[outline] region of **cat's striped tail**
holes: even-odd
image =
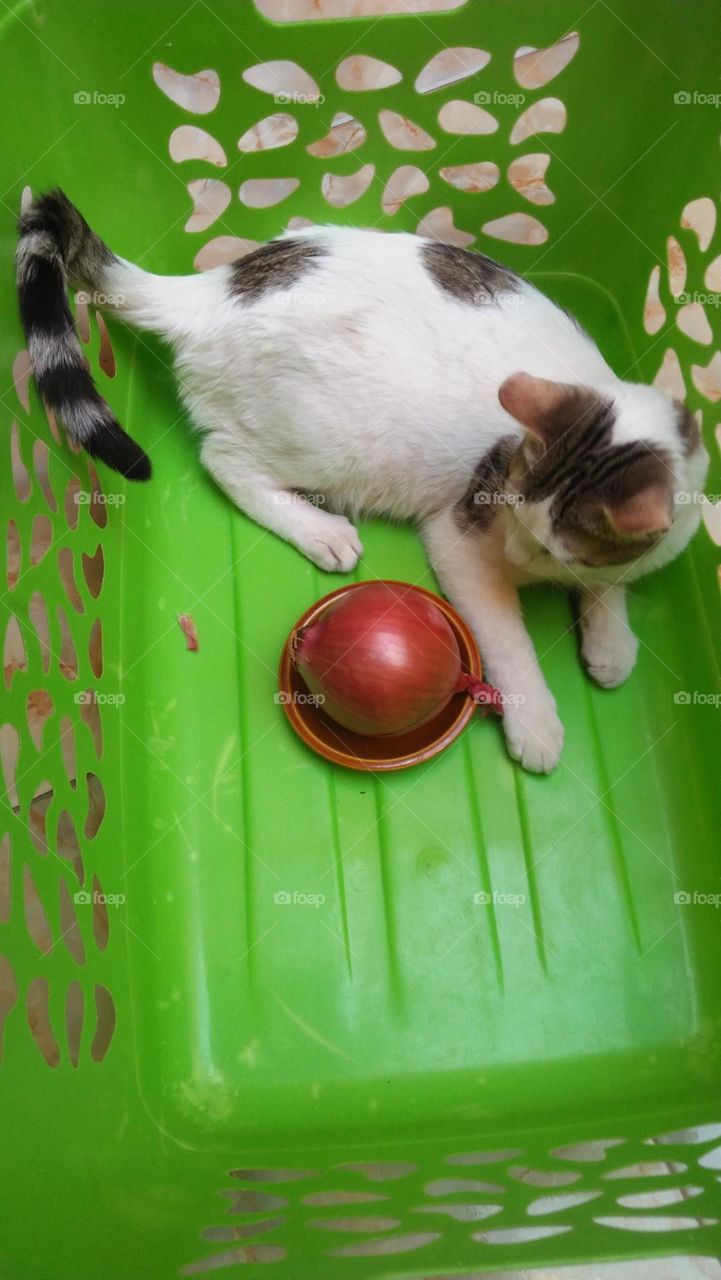
[[[67,430],[70,437],[90,454],[130,479],[145,480],[151,476],[151,462],[141,447],[126,434],[95,386],[75,328],[67,297],[68,281],[102,294],[107,269],[119,261],[90,228],[76,208],[59,189],[38,197],[22,214],[18,226],[20,237],[16,258],[17,283],[21,317],[35,381],[40,395]]]

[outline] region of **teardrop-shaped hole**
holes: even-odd
[[[206,114],[214,110],[218,103],[220,95],[220,80],[217,72],[212,69],[206,69],[190,74],[183,74],[160,62],[154,62],[152,72],[153,78],[157,86],[170,100],[186,110],[195,114]]]
[[[20,350],[14,358],[12,369],[12,379],[18,399],[22,407],[26,412],[30,413],[29,385],[32,372],[29,356],[27,350]]]
[[[368,55],[356,54],[344,58],[336,68],[336,79],[340,87],[348,92],[374,91],[387,88],[402,81],[402,72],[387,62]]]
[[[365,143],[367,136],[365,128],[358,120],[344,112],[339,112],[332,117],[330,130],[318,141],[307,146],[307,153],[316,158],[329,158],[353,151]]]
[[[444,131],[452,135],[467,136],[487,135],[498,131],[498,122],[493,115],[480,105],[462,100],[452,100],[442,105],[438,115],[438,123]]]
[[[23,637],[18,620],[14,614],[9,614],[4,641],[3,656],[4,681],[6,689],[10,690],[16,672],[27,672],[27,654]]]
[[[88,727],[92,737],[97,757],[102,756],[103,746],[102,728],[99,707],[93,690],[88,689],[83,691],[83,697],[78,699],[78,707],[81,718]]]
[[[425,130],[406,116],[388,109],[382,109],[379,114],[379,121],[382,133],[389,144],[396,149],[414,151],[424,151],[433,149],[437,145],[435,139]]]
[[[109,991],[102,985],[96,984],[94,989],[97,1020],[95,1035],[91,1047],[91,1056],[94,1062],[101,1062],[106,1054],[112,1039],[116,1023],[115,1006]]]
[[[65,610],[58,605],[57,614],[61,636],[61,647],[59,659],[59,670],[64,677],[69,680],[76,680],[78,675],[78,662],[77,653]]]
[[[13,969],[8,958],[0,953],[0,1065],[4,1059],[4,1037],[7,1018],[17,1002],[17,986]]]
[[[424,94],[448,87],[478,73],[489,63],[491,56],[488,52],[474,47],[451,47],[444,49],[432,57],[419,74],[415,82],[415,88],[417,92]]]
[[[294,117],[284,112],[279,112],[260,120],[246,131],[239,140],[237,145],[239,150],[244,153],[250,153],[275,149],[292,144],[298,136],[299,126]]]
[[[116,363],[111,340],[104,317],[100,312],[96,312],[96,317],[100,338],[100,347],[98,355],[98,364],[102,371],[110,378],[114,378],[116,374]]]
[[[558,76],[576,55],[580,41],[579,33],[573,32],[566,35],[549,47],[539,49],[530,47],[524,47],[517,50],[513,65],[515,78],[521,86],[530,90],[542,87]]]
[[[19,809],[19,800],[16,783],[17,766],[20,742],[18,732],[14,725],[5,722],[0,728],[0,759],[2,767],[7,802],[16,813]]]
[[[310,75],[294,61],[283,59],[277,59],[255,65],[242,72],[242,78],[249,84],[261,91],[271,94],[276,104],[294,104],[305,105],[318,102],[322,96],[319,87]]]
[[[88,797],[88,810],[84,826],[84,834],[89,839],[93,839],[96,835],[105,816],[106,802],[104,789],[100,780],[94,773],[88,772],[86,778]]]
[[[193,160],[209,163],[221,168],[227,166],[227,159],[224,150],[217,140],[205,130],[193,125],[181,125],[172,131],[169,141],[169,152],[172,159],[177,163]]]
[[[60,745],[64,768],[71,787],[76,788],[77,784],[77,768],[74,724],[68,716],[63,716],[60,721]]]
[[[16,586],[20,574],[21,552],[20,536],[16,522],[12,518],[8,520],[7,533],[7,566],[6,570],[8,591],[12,591]]]
[[[51,653],[50,646],[49,618],[44,598],[39,592],[34,592],[30,599],[28,606],[28,614],[39,641],[42,670],[47,674],[49,670]]]
[[[23,871],[23,891],[25,922],[28,934],[31,940],[43,954],[47,954],[53,949],[53,940],[48,919],[29,868],[24,864]]]
[[[403,203],[417,195],[425,193],[429,188],[429,181],[425,173],[415,165],[403,165],[396,169],[391,175],[386,185],[381,202],[384,213],[391,217],[397,212]]]
[[[92,916],[95,941],[99,950],[104,951],[108,945],[109,933],[109,919],[105,895],[98,877],[94,875],[93,880],[92,902],[93,908]]]
[[[92,625],[89,637],[88,648],[89,661],[94,675],[98,678],[102,677],[103,667],[102,632],[102,625],[101,620],[97,617]]]
[[[60,547],[57,558],[59,573],[67,598],[74,609],[79,613],[84,613],[84,605],[76,586],[74,572],[73,552],[68,546]]]
[[[239,190],[239,200],[249,208],[268,208],[280,203],[289,197],[299,187],[299,178],[263,178],[261,179],[249,179],[242,184]]]
[[[65,490],[64,501],[65,518],[69,528],[74,529],[77,527],[79,512],[79,507],[81,504],[81,489],[80,480],[77,475],[73,475],[69,480]]]
[[[25,503],[29,498],[32,491],[32,486],[30,474],[23,461],[20,448],[18,426],[17,422],[13,421],[11,431],[11,467],[15,491],[19,501]]]
[[[78,1067],[84,1012],[84,997],[82,988],[79,982],[75,981],[69,985],[66,997],[66,1008],[65,1012],[66,1024],[66,1032],[70,1061],[73,1067]]]
[[[58,512],[58,503],[51,485],[50,474],[50,456],[48,448],[43,440],[36,439],[33,446],[33,466],[44,498],[51,511]]]
[[[661,329],[666,321],[666,312],[660,299],[659,289],[660,283],[660,267],[657,263],[651,270],[644,307],[644,314],[643,319],[645,332],[653,335]]]
[[[31,691],[28,695],[26,703],[26,714],[28,727],[32,741],[38,751],[42,751],[44,727],[47,721],[54,711],[54,706],[52,698],[48,691],[43,689],[37,689]]]
[[[58,816],[56,851],[58,856],[68,861],[73,868],[80,887],[84,882],[84,866],[79,843],[73,819],[67,810],[63,809]]]
[[[51,1024],[49,1010],[49,985],[47,979],[38,977],[30,981],[27,992],[27,1017],[29,1026],[34,1039],[47,1064],[56,1068],[60,1061],[60,1052]]]
[[[323,176],[321,188],[323,196],[330,205],[336,208],[346,207],[359,199],[367,190],[373,178],[375,169],[372,163],[364,166],[354,174],[348,175],[342,175],[327,173]]]
[[[93,598],[97,598],[102,588],[104,573],[104,557],[102,545],[99,543],[94,554],[91,556],[84,552],[82,554],[82,564],[83,572],[88,589]]]
[[[537,134],[546,132],[559,133],[565,129],[567,122],[567,113],[564,103],[556,98],[545,98],[534,103],[522,113],[515,123],[510,135],[510,141],[512,145],[516,145]]]
[[[99,528],[104,528],[108,521],[108,511],[104,493],[96,469],[90,460],[86,459],[87,466],[91,489],[90,496],[90,514],[93,521]]]
[[[86,960],[85,948],[81,931],[78,923],[75,902],[78,902],[81,910],[88,909],[83,899],[88,896],[81,891],[74,894],[75,901],[72,896],[64,876],[60,876],[58,881],[59,889],[59,913],[62,939],[69,953],[78,965],[84,965]]]
[[[33,519],[31,535],[31,562],[32,566],[38,565],[47,552],[52,542],[52,524],[50,518],[45,515],[36,515]]]
[[[44,779],[37,786],[30,802],[28,813],[28,828],[31,839],[38,852],[43,856],[47,856],[49,852],[47,836],[47,815],[54,798],[54,790],[49,780]]]

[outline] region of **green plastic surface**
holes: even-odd
[[[679,218],[688,201],[717,194],[719,118],[712,105],[673,102],[678,90],[715,91],[717,3],[623,0],[612,6],[473,0],[451,13],[272,25],[246,0],[34,3],[7,7],[0,21],[5,126],[2,161],[3,521],[14,520],[22,549],[18,581],[2,593],[2,631],[14,616],[25,642],[26,666],[7,675],[2,722],[18,731],[17,801],[6,779],[0,865],[0,1015],[6,1012],[0,1072],[1,1280],[149,1280],[260,1263],[271,1277],[422,1276],[660,1253],[720,1253],[718,1128],[659,1149],[648,1138],[721,1120],[721,915],[698,894],[719,894],[720,749],[718,551],[703,527],[687,555],[631,592],[630,617],[642,643],[637,671],[620,690],[601,692],[582,673],[567,597],[547,587],[527,593],[528,623],[568,732],[562,764],[551,777],[527,776],[507,759],[499,724],[478,720],[441,758],[403,774],[368,778],[326,765],[296,740],[274,698],[277,658],[288,630],[310,602],[339,583],[230,507],[201,469],[163,346],[108,319],[118,375],[96,377],[120,419],[153,457],[154,482],[134,488],[100,468],[106,503],[73,500],[91,489],[86,461],[54,441],[32,385],[28,413],[12,388],[11,368],[22,343],[13,290],[15,220],[22,188],[61,185],[114,250],[156,272],[190,272],[197,249],[219,234],[264,241],[296,217],[411,230],[435,207],[450,206],[456,226],[575,312],[621,374],[650,380],[673,346],[712,453],[708,493],[721,492],[715,406],[693,385],[691,366],[706,366],[719,341],[718,306],[706,306],[715,342],[704,347],[680,332],[664,268],[660,290],[667,322],[653,337],[641,325],[648,278],[672,234],[683,245],[691,294],[721,247],[718,230],[705,251]],[[526,91],[526,103],[557,95],[569,111],[565,131],[508,143],[520,107],[488,104],[501,126],[492,136],[452,138],[437,126],[441,102],[483,91],[518,93],[511,62],[519,45],[546,46],[577,28],[580,51],[550,85]],[[435,585],[413,530],[368,522],[359,574]],[[293,59],[317,80],[324,103],[281,106],[240,78],[247,67],[271,59]],[[151,79],[155,60],[185,74],[215,68],[222,90],[214,111],[197,116],[168,100]],[[412,88],[418,71],[445,46],[479,46],[493,55],[479,74],[424,96]],[[375,56],[402,70],[402,82],[380,91],[346,93],[333,72],[349,53]],[[189,180],[226,180],[234,198],[212,229],[186,234]],[[533,206],[505,180],[511,158],[548,151],[554,204]],[[228,168],[169,159],[168,136],[182,123],[206,128],[226,149]],[[293,145],[241,156],[236,141],[253,123],[279,109],[296,116],[301,130]],[[369,135],[361,150],[325,161],[306,154],[340,110],[358,115]],[[513,211],[535,215],[549,231],[543,246],[505,244],[479,232],[481,224]],[[377,124],[384,107],[407,115],[438,140],[435,151],[394,152]],[[408,162],[425,170],[431,189],[385,217],[379,199],[392,170]],[[320,194],[323,173],[349,174],[371,161],[377,172],[364,197],[332,210]],[[245,209],[236,190],[247,177],[300,177],[296,192],[272,209]],[[441,180],[439,167],[483,160],[500,165],[500,183],[484,194],[463,193]],[[123,897],[98,911],[82,901],[60,908],[81,889],[62,811],[75,825],[87,889]],[[616,1199],[658,1187],[698,1187],[700,1194],[654,1212]],[[27,731],[27,695],[43,689],[53,700],[39,751]],[[51,615],[49,671],[27,610],[39,592]],[[87,824],[87,773],[101,779],[106,811],[97,834]],[[99,759],[77,692],[96,689],[103,748]],[[13,420],[33,492],[16,492],[9,460]],[[70,548],[81,613],[63,589],[57,556]],[[50,519],[53,542],[37,564],[30,563],[38,518]],[[30,802],[51,788],[44,854]],[[96,600],[83,573],[100,543],[105,577]],[[40,441],[49,447],[53,511],[39,481]],[[63,716],[71,722],[77,765],[65,767],[60,738]],[[87,656],[96,618],[102,621],[103,675]],[[192,614],[201,649],[188,653],[176,619]],[[652,1234],[606,1225],[606,1218],[651,1218]],[[588,1192],[585,1203],[532,1205],[540,1196]],[[124,94],[122,105],[75,102],[77,93]],[[77,680],[62,639],[62,609],[78,655]],[[646,1178],[630,1167],[666,1158],[671,1170]],[[46,980],[51,1034],[37,1026]],[[349,1203],[322,1206],[318,1194],[347,1192]],[[619,1145],[565,1152],[570,1143],[619,1141]],[[27,868],[50,930],[42,935]],[[96,363],[100,337],[93,317],[89,358]],[[102,1037],[111,1005],[115,1026],[107,1052]],[[523,1238],[538,1226],[564,1232]]]

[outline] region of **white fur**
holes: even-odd
[[[194,424],[204,433],[201,459],[221,487],[251,517],[291,542],[324,569],[352,570],[363,548],[345,513],[374,512],[419,522],[442,587],[475,628],[490,678],[506,693],[505,726],[510,752],[530,769],[548,770],[557,762],[564,734],[522,621],[516,586],[543,577],[585,590],[584,653],[591,674],[608,686],[626,677],[636,654],[623,607],[622,583],[668,561],[685,546],[699,521],[697,505],[678,506],[675,524],[653,551],[633,565],[582,570],[551,535],[547,504],[507,505],[488,533],[459,531],[451,510],[466,491],[477,462],[502,436],[524,434],[498,401],[499,384],[519,370],[548,379],[591,387],[613,401],[617,416],[614,441],[646,439],[669,449],[678,491],[700,489],[706,465],[701,450],[688,462],[683,458],[671,400],[657,389],[622,383],[572,318],[527,283],[486,305],[470,306],[441,291],[420,261],[421,239],[412,235],[326,227],[292,233],[318,242],[327,252],[308,263],[296,284],[249,301],[230,292],[231,267],[222,267],[191,277],[158,277],[122,261],[104,272],[103,287],[128,321],[161,334],[174,346],[181,392]],[[330,510],[292,499],[293,489],[323,494]]]

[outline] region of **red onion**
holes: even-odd
[[[441,611],[423,594],[404,584],[370,583],[333,601],[317,620],[295,632],[291,642],[293,662],[311,692],[320,699],[323,711],[340,725],[355,732],[371,736],[399,734],[421,726],[443,710],[462,683],[460,654],[455,634]]]

